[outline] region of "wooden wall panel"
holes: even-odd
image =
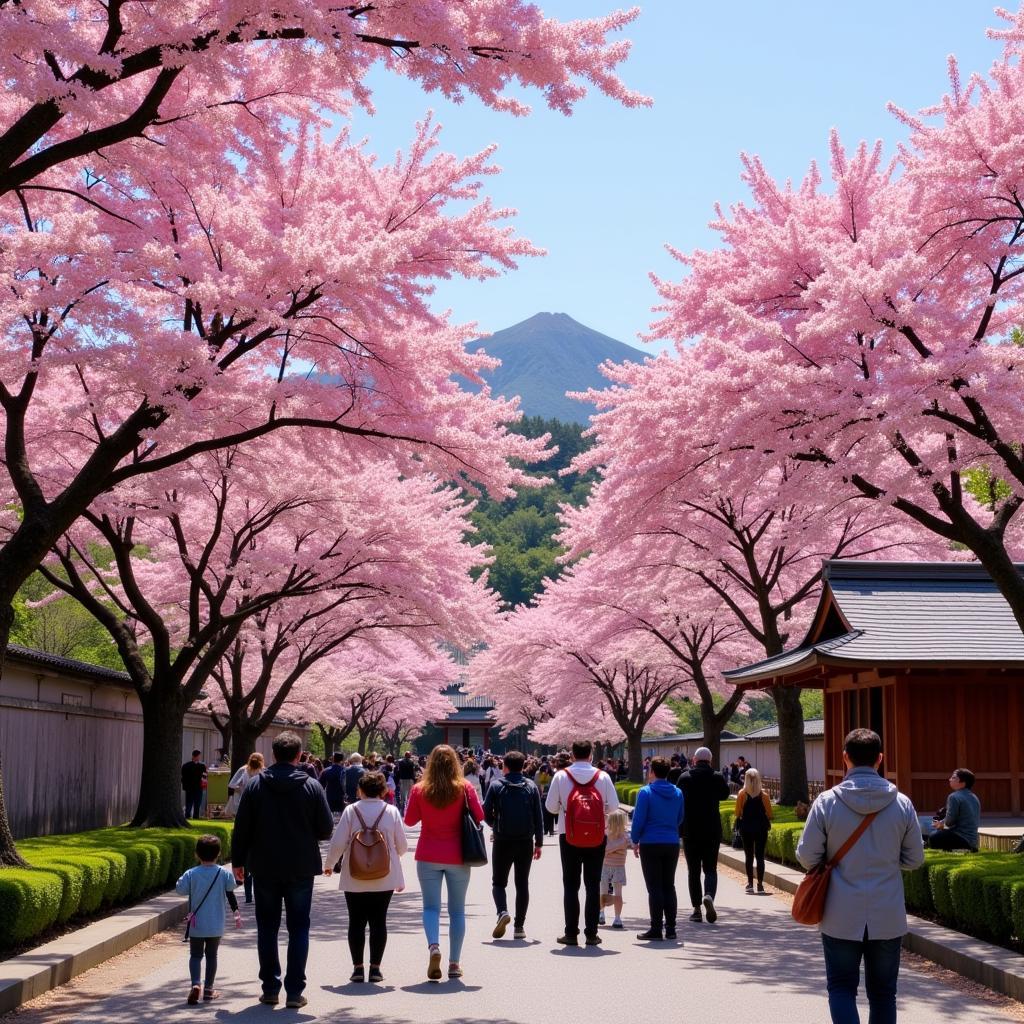
[[[912,772],[945,772],[947,778],[950,771],[959,765],[950,763],[956,756],[957,740],[956,687],[920,681],[910,681],[909,686],[910,744]]]
[[[969,768],[976,773],[995,772],[1008,772],[1010,768],[1010,721],[1008,716],[1009,686],[1005,683],[969,683],[965,695],[967,704],[964,719],[966,737],[965,764],[952,766]]]

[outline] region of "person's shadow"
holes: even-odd
[[[435,995],[449,995],[456,991],[469,992],[481,991],[482,986],[465,984],[461,979],[449,979],[436,982],[428,981],[401,987],[401,991],[414,994]]]

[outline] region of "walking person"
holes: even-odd
[[[357,802],[358,798],[358,782],[365,770],[362,755],[357,752],[350,755],[344,776],[345,804]]]
[[[862,959],[872,1024],[894,1024],[901,943],[907,927],[901,871],[913,870],[923,864],[924,852],[919,821],[911,801],[878,773],[883,757],[879,734],[867,729],[855,729],[846,736],[842,758],[847,771],[844,781],[819,795],[812,805],[796,851],[797,859],[809,871],[829,861],[866,821],[866,828],[832,870],[821,928],[830,1014],[833,1024],[860,1024],[856,1000]]]
[[[976,852],[979,848],[980,802],[973,790],[975,779],[974,773],[967,769],[959,768],[954,770],[949,779],[950,792],[942,817],[936,816],[932,821],[933,831],[929,837],[928,844],[931,849],[952,850],[963,849]]]
[[[181,768],[181,783],[185,796],[185,816],[187,820],[201,817],[204,791],[204,784],[207,777],[207,765],[201,761],[201,750],[195,749],[192,753],[190,761],[184,763]]]
[[[409,848],[399,810],[385,801],[386,779],[380,772],[365,772],[359,781],[359,800],[345,809],[334,832],[327,857],[324,875],[331,876],[334,864],[341,860],[339,887],[344,891],[349,920],[347,935],[353,967],[350,981],[354,983],[378,983],[383,981],[382,960],[387,941],[387,915],[393,893],[404,891],[405,883],[400,858]],[[367,927],[369,931],[369,971],[367,976],[364,958]],[[360,843],[365,857],[353,855],[354,843]],[[377,874],[372,878],[363,876]]]
[[[214,987],[218,963],[218,952],[220,940],[225,931],[225,898],[233,911],[236,929],[242,925],[235,892],[236,881],[232,872],[217,863],[221,852],[221,843],[216,835],[203,835],[196,842],[195,855],[200,864],[188,870],[178,878],[175,887],[177,894],[189,896],[189,915],[188,935],[190,947],[189,967],[191,987],[186,1002],[190,1005],[198,1004],[201,995],[205,1003],[219,998],[220,994]],[[202,969],[205,956],[205,975]]]
[[[452,747],[442,744],[434,748],[428,759],[422,780],[412,788],[404,819],[407,826],[422,825],[415,853],[417,871],[423,898],[422,922],[428,945],[428,980],[441,980],[440,924],[443,884],[447,891],[450,951],[448,973],[449,980],[462,978],[461,955],[466,929],[465,903],[471,868],[463,862],[462,841],[463,808],[468,806],[475,822],[483,822],[483,810],[474,788],[464,779],[458,757]]]
[[[249,758],[246,764],[236,772],[229,784],[229,795],[228,812],[229,816],[235,816],[243,793],[249,782],[263,771],[265,767],[264,755],[255,751]],[[246,905],[253,902],[253,884],[252,875],[246,870],[243,885]]]
[[[714,901],[717,895],[719,850],[722,839],[720,802],[729,798],[729,786],[722,773],[716,771],[712,765],[712,751],[705,746],[695,750],[693,766],[683,771],[678,778],[677,784],[684,796],[685,814],[680,833],[682,837],[688,876],[688,892],[692,909],[690,920],[700,922],[706,917],[709,924],[717,921],[717,911]]]
[[[611,927],[618,930],[623,928],[621,917],[623,905],[623,888],[626,883],[626,861],[630,843],[628,831],[629,822],[626,814],[621,808],[611,812],[607,817],[607,831],[605,851],[601,879],[601,898],[602,908],[599,914],[599,925],[606,924],[604,907],[609,905],[613,907],[614,916]]]
[[[607,774],[595,768],[592,762],[593,747],[589,740],[572,743],[572,763],[556,772],[552,779],[545,804],[549,812],[557,816],[556,830],[558,835],[562,872],[565,931],[557,940],[561,945],[578,946],[580,908],[579,893],[581,876],[585,891],[584,914],[584,932],[586,945],[599,945],[598,922],[600,907],[600,886],[606,840],[605,816],[618,808],[618,799],[613,783]]]
[[[336,823],[345,809],[345,756],[340,752],[335,752],[332,757],[332,762],[319,777],[319,781],[325,792],[328,804]]]
[[[772,814],[771,800],[763,788],[760,774],[757,769],[749,768],[744,775],[743,786],[737,797],[735,816],[736,825],[742,838],[747,880],[746,893],[751,896],[754,892],[754,864],[756,859],[757,894],[767,895],[764,885],[766,843],[771,826]]]
[[[520,751],[510,751],[503,758],[503,774],[490,782],[483,805],[485,821],[493,828],[492,877],[492,893],[498,918],[491,936],[496,939],[504,937],[509,922],[513,923],[513,937],[518,940],[525,939],[525,920],[529,903],[529,876],[533,861],[540,858],[543,844],[544,826],[540,792],[535,783],[524,775],[525,756]],[[514,871],[514,881],[516,892],[514,922],[508,912],[507,888],[510,869]]]
[[[285,730],[274,739],[272,748],[275,763],[245,786],[236,817],[231,850],[235,877],[241,882],[247,869],[254,876],[259,974],[262,985],[261,1004],[277,1005],[282,984],[278,941],[283,903],[288,935],[286,972],[283,981],[288,1008],[300,1008],[308,1003],[303,993],[306,983],[305,971],[309,944],[310,913],[314,879],[323,869],[318,842],[331,838],[334,824],[322,785],[298,767],[302,741],[296,733]]]
[[[478,764],[473,758],[468,758],[462,767],[463,776],[466,782],[473,787],[476,792],[478,798],[482,804],[483,798],[483,785]]]
[[[412,756],[412,752],[407,750],[399,760],[396,766],[395,772],[398,782],[397,798],[399,807],[404,813],[410,794],[418,773],[418,767]]]
[[[635,855],[639,856],[649,900],[650,927],[637,937],[643,940],[676,939],[677,900],[675,874],[679,858],[679,830],[684,818],[684,797],[682,791],[668,781],[670,766],[668,759],[657,755],[650,761],[650,782],[638,792],[631,824],[630,836]]]

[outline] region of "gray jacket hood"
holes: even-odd
[[[883,810],[895,801],[898,793],[897,787],[879,775],[875,769],[869,767],[853,768],[842,782],[832,789],[836,796],[849,809],[862,816]]]

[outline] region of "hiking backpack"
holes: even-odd
[[[583,848],[592,848],[600,846],[605,837],[605,819],[604,800],[595,786],[600,773],[596,773],[588,783],[580,783],[567,771],[573,788],[567,799],[564,818],[566,840],[570,845]]]
[[[504,782],[497,803],[497,819],[495,831],[502,838],[520,839],[531,837],[534,831],[534,799],[529,782],[525,780],[521,783],[515,784]]]
[[[380,822],[386,811],[385,806],[369,828],[357,808],[354,804],[353,809],[361,827],[352,836],[348,850],[350,874],[354,880],[371,881],[386,877],[391,871],[390,851],[385,837],[378,827]]]

